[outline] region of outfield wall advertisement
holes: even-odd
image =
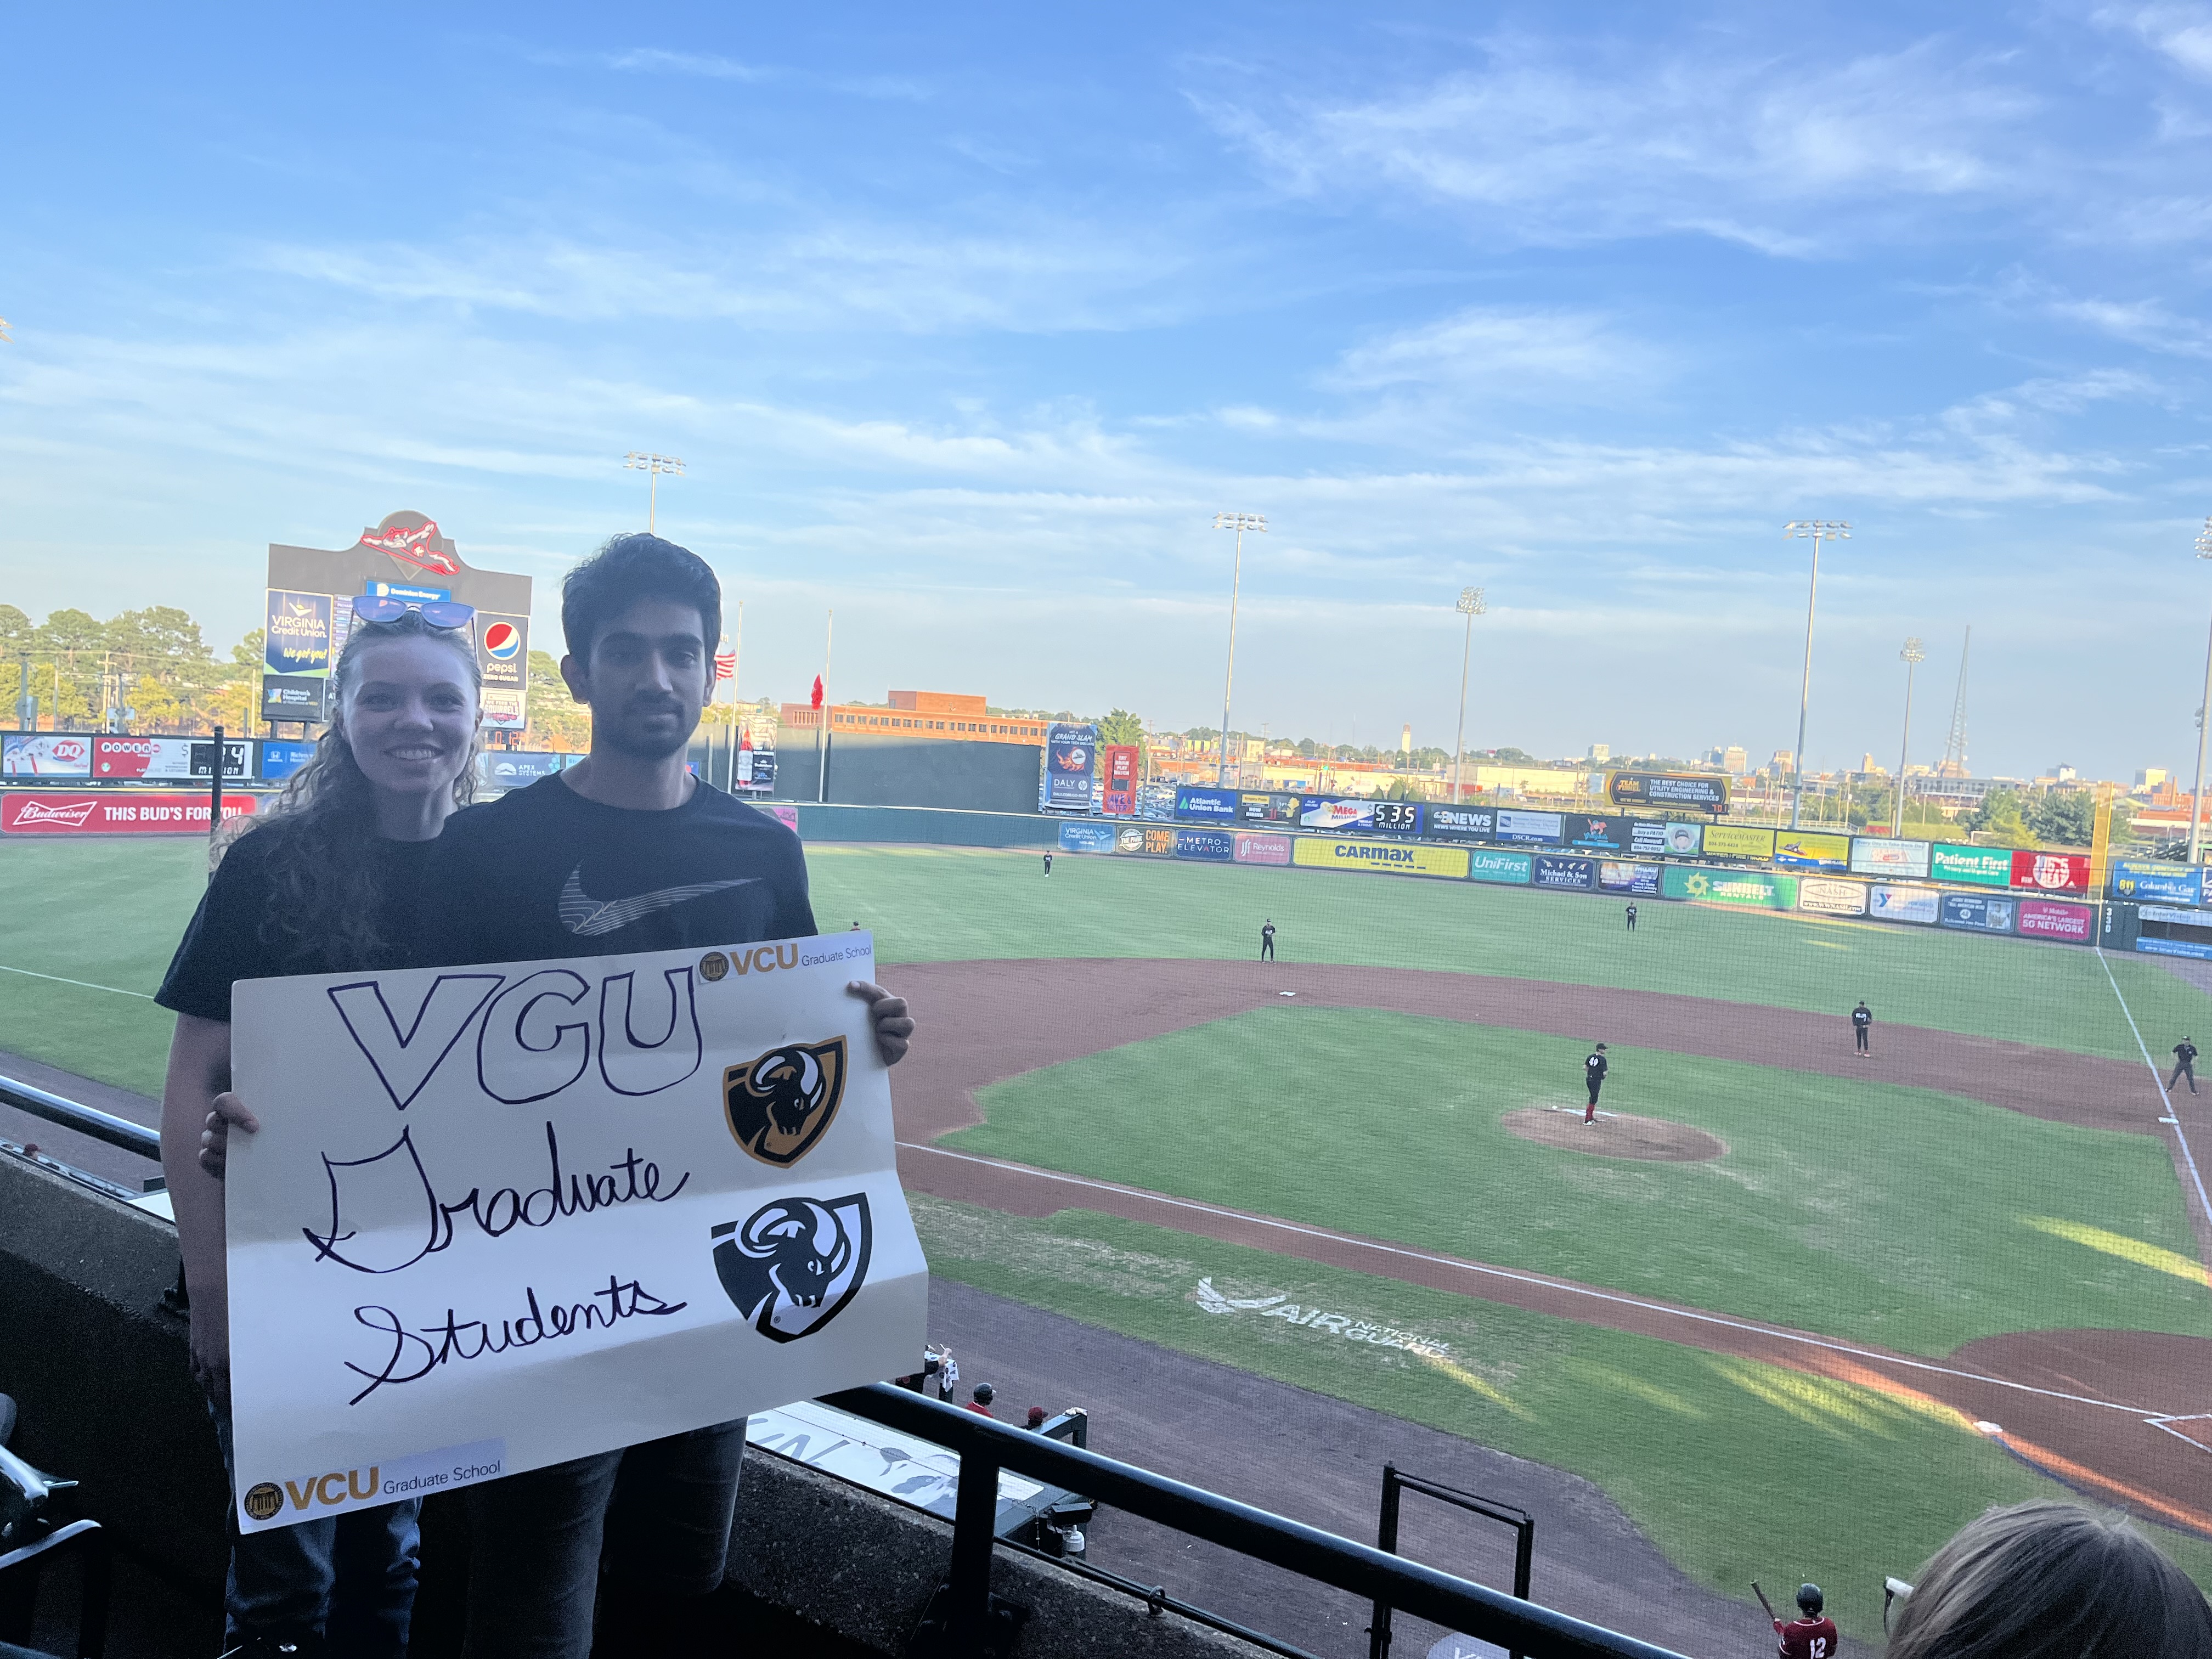
[[[1930,876],[1935,879],[1998,888],[2010,887],[2012,876],[2011,849],[1936,843],[1931,845]]]
[[[1805,877],[1799,881],[1798,908],[1802,911],[1833,915],[1855,916],[1866,915],[1869,904],[1869,890],[1864,883],[1819,877]]]
[[[0,795],[0,833],[40,835],[207,834],[210,824],[210,799],[201,792],[143,791],[109,793],[28,791],[11,791]],[[260,797],[227,793],[222,802],[224,820],[252,815],[257,809]]]
[[[2014,889],[2048,892],[2087,893],[2091,884],[2091,860],[2087,855],[2021,850],[2011,854],[2011,884]]]
[[[1043,771],[1039,801],[1040,810],[1086,811],[1091,809],[1097,781],[1097,726],[1054,722],[1048,726]]]
[[[1238,822],[1240,799],[1237,791],[1181,785],[1176,788],[1174,809],[1175,817],[1179,820],[1228,824]]]
[[[1505,884],[1528,884],[1531,882],[1534,855],[1529,853],[1487,849],[1470,849],[1467,854],[1468,860],[1468,878],[1481,882]]]
[[[1705,856],[1770,861],[1774,856],[1777,833],[1774,830],[1713,824],[1704,827],[1699,849]]]
[[[1843,872],[1850,868],[1850,837],[1844,835],[1784,830],[1777,833],[1774,861],[1781,868],[1806,871]]]
[[[2093,939],[2094,911],[2090,906],[2027,898],[2019,900],[2016,930],[2022,937],[2035,937],[2077,943],[2088,943]]]
[[[1273,866],[1287,866],[1291,862],[1293,842],[1291,836],[1279,834],[1248,832],[1235,835],[1234,862]]]
[[[2016,904],[2013,898],[1991,896],[1947,893],[1942,895],[1938,923],[1944,927],[1984,933],[2011,933],[2015,928]]]
[[[1539,854],[1534,858],[1533,884],[1537,887],[1579,891],[1595,890],[1598,864],[1588,859]]]
[[[1604,861],[1598,866],[1598,887],[1601,890],[1629,896],[1660,896],[1661,866],[1630,862]]]
[[[1581,814],[1564,814],[1562,839],[1567,846],[1599,852],[1626,853],[1632,850],[1632,826],[1634,821],[1620,815],[1597,816]]]
[[[2202,872],[2184,865],[2159,863],[2130,860],[2115,860],[2112,870],[2112,892],[2117,897],[2138,901],[2195,906],[2203,903]]]
[[[94,738],[92,776],[111,780],[189,780],[196,776],[210,776],[209,755],[200,755],[201,766],[195,770],[193,750],[212,741],[180,738],[102,736]],[[250,775],[251,760],[248,740],[225,740],[224,773],[227,777],[245,777]]]
[[[1620,772],[1608,775],[1605,787],[1608,799],[1616,805],[1637,805],[1663,808],[1686,808],[1719,814],[1727,812],[1729,803],[1729,779],[1717,774],[1663,774]]]
[[[1923,841],[1859,837],[1854,837],[1850,845],[1850,865],[1852,872],[1901,878],[1925,878],[1929,873],[1929,843]]]
[[[1231,861],[1235,853],[1235,838],[1231,833],[1220,830],[1197,829],[1178,829],[1173,831],[1173,854],[1180,859],[1216,862]]]
[[[1495,838],[1500,842],[1556,844],[1560,842],[1564,827],[1563,815],[1559,813],[1499,808],[1496,813]]]
[[[1629,852],[1638,856],[1662,855],[1692,858],[1699,854],[1704,826],[1692,823],[1634,818],[1629,822]]]
[[[1667,898],[1751,908],[1788,909],[1796,907],[1798,878],[1757,872],[1708,869],[1667,866],[1662,881],[1662,896]]]
[[[90,775],[94,740],[88,736],[71,733],[27,734],[9,736],[0,754],[0,771],[11,777],[85,777]]]
[[[1115,850],[1117,833],[1115,826],[1095,822],[1062,822],[1058,827],[1058,844],[1061,851],[1081,853],[1109,854]]]
[[[1426,835],[1437,839],[1489,841],[1496,835],[1496,813],[1493,809],[1437,805],[1425,808]]]
[[[1463,848],[1434,847],[1419,844],[1308,836],[1297,839],[1292,862],[1301,867],[1350,870],[1397,875],[1413,875],[1464,878],[1468,873],[1468,853]]]
[[[1934,926],[1940,921],[1939,889],[1877,883],[1870,890],[1869,914],[1878,921]]]

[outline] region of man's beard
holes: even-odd
[[[594,729],[594,741],[633,758],[658,762],[685,750],[698,723],[696,712],[687,722],[680,710],[653,710],[652,714],[674,714],[677,722],[673,736],[661,737],[627,720],[608,723],[604,729]]]

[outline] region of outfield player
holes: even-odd
[[[1870,1029],[1874,1018],[1867,1003],[1863,997],[1850,1015],[1855,1035],[1855,1054],[1861,1056],[1870,1056],[1869,1041]]]
[[[1801,1617],[1787,1623],[1777,1619],[1772,1622],[1778,1640],[1778,1651],[1783,1659],[1832,1659],[1837,1650],[1837,1628],[1832,1620],[1824,1615],[1824,1595],[1818,1585],[1808,1583],[1801,1585],[1796,1598]]]
[[[1274,958],[1274,942],[1276,929],[1271,920],[1264,920],[1261,935],[1261,945],[1260,960],[1272,962]]]
[[[2193,1073],[2193,1063],[2197,1053],[2191,1039],[2185,1037],[2172,1050],[2178,1062],[2166,1086],[2170,1093],[2179,1079],[2185,1077],[2188,1079],[2191,1092],[2193,1096],[2198,1092]]]
[[[1594,1123],[1601,1090],[1609,1069],[1606,1044],[1601,1042],[1595,1044],[1594,1048],[1584,1061],[1584,1072],[1588,1094],[1588,1100],[1584,1122],[1588,1125]]]
[[[1636,931],[1638,917],[1638,906],[1632,901],[1626,905],[1625,917],[1626,932]]]
[[[1044,875],[1048,878],[1051,874],[1054,860],[1054,854],[1049,850],[1042,854],[1043,872]]]

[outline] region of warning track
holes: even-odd
[[[1663,994],[1384,968],[1188,961],[1044,959],[898,965],[884,975],[913,1002],[926,1034],[897,1077],[901,1173],[910,1189],[1028,1217],[1079,1207],[1799,1370],[1948,1407],[1968,1424],[1991,1425],[2013,1454],[2087,1494],[2212,1538],[2212,1511],[2204,1503],[2212,1437],[2212,1340],[2124,1331],[2021,1333],[1978,1340],[1941,1362],[1217,1206],[951,1151],[928,1143],[982,1120],[976,1090],[1048,1065],[1263,1007],[1301,1004],[1382,1009],[1836,1076],[1941,1090],[2052,1121],[2155,1136],[2159,1110],[2144,1107],[2141,1073],[2129,1063],[1893,1024],[1877,1025],[1875,1060],[1855,1060],[1845,1019]]]

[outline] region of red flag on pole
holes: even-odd
[[[741,728],[740,750],[751,750],[754,746],[750,738],[749,728]]]
[[[817,710],[823,707],[824,696],[823,684],[821,676],[817,675],[813,681],[811,702],[812,708]]]
[[[715,677],[718,681],[727,680],[733,678],[736,664],[736,653],[729,651],[716,652],[714,658]]]

